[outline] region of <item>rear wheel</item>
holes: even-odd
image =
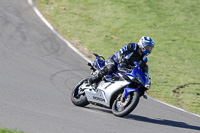
[[[82,89],[82,85],[88,81],[88,77],[87,79],[83,79],[82,82],[81,80],[79,84],[77,84],[72,92],[71,96],[71,100],[74,105],[83,107],[89,104],[89,103],[86,96],[83,87]]]
[[[112,111],[115,116],[122,117],[127,115],[133,111],[139,102],[140,96],[141,95],[137,92],[133,92],[129,94],[128,94],[127,98],[123,100],[121,100],[122,94],[119,94],[115,101],[114,102],[112,106]]]

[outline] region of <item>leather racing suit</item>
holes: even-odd
[[[89,79],[89,83],[92,84],[95,82],[99,81],[102,77],[108,74],[110,74],[117,71],[118,70],[121,71],[127,70],[128,66],[134,66],[134,62],[137,62],[140,66],[142,70],[145,74],[147,77],[148,75],[148,66],[146,65],[147,61],[147,56],[143,54],[141,56],[139,53],[139,48],[138,44],[134,43],[128,43],[117,52],[110,56],[102,70],[100,70],[97,76],[92,77]],[[117,69],[117,67],[119,64],[119,68]]]

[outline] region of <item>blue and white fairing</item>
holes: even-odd
[[[125,100],[129,93],[130,93],[134,91],[136,91],[142,95],[144,94],[143,90],[144,91],[146,90],[145,85],[148,84],[149,84],[150,80],[148,76],[145,76],[140,67],[137,63],[133,63],[136,65],[134,69],[133,69],[131,73],[126,73],[126,75],[130,77],[132,80],[133,78],[136,79],[138,82],[139,80],[139,82],[143,88],[144,89],[136,88],[129,88],[131,87],[124,88],[124,92],[123,97]]]
[[[130,93],[136,91],[142,96],[146,90],[145,85],[149,80],[148,76],[145,76],[141,69],[139,65],[135,61],[135,67],[132,71],[131,73],[124,73],[126,74],[118,73],[113,73],[111,77],[111,75],[106,75],[106,78],[111,78],[114,74],[116,77],[120,77],[126,79],[121,75],[125,75],[128,76],[130,80],[136,79],[143,87],[142,89],[140,88],[135,88],[125,87],[128,86],[130,83],[135,81],[122,80],[111,82],[106,82],[103,80],[98,83],[98,86],[96,90],[88,89],[85,90],[85,93],[88,101],[98,103],[105,106],[110,107],[111,101],[112,96],[119,90],[122,88],[124,88],[123,98],[125,99],[128,95]],[[99,58],[95,58],[97,59],[93,62],[93,64],[97,69],[101,70],[105,65],[105,60]]]

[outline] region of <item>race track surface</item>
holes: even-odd
[[[113,133],[148,133],[200,133],[200,118],[190,114],[175,109],[150,99],[146,100],[142,98],[137,108],[129,115],[124,118],[119,118],[112,115],[111,110],[106,109],[91,105],[84,108],[77,107],[72,104],[70,98],[71,91],[77,82],[85,77],[89,76],[89,69],[85,60],[72,50],[54,34],[49,29],[34,12],[33,10],[26,0],[0,0],[0,127],[6,127],[10,129],[14,129],[21,130],[28,133]]]

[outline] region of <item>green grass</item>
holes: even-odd
[[[14,130],[10,130],[6,128],[0,128],[0,133],[23,133],[25,132]]]
[[[36,0],[37,5],[41,12],[56,29],[69,41],[75,41],[84,47],[88,48],[90,54],[94,52],[101,54],[107,58],[115,52],[119,50],[122,46],[130,42],[136,42],[144,35],[152,37],[154,40],[156,45],[152,53],[149,57],[148,65],[150,66],[150,75],[152,79],[152,87],[149,93],[149,95],[166,102],[193,112],[200,114],[200,43],[200,0],[189,0],[185,1],[177,0],[83,0]]]

